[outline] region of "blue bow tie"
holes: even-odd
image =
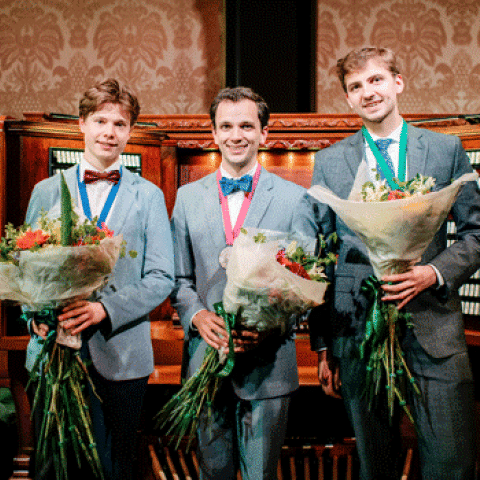
[[[234,179],[230,178],[222,177],[220,181],[220,185],[224,196],[227,196],[232,193],[239,190],[243,190],[245,192],[250,192],[252,189],[252,184],[253,180],[251,175],[245,175],[238,179]]]

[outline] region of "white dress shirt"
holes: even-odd
[[[388,138],[394,141],[388,146],[388,152],[392,161],[394,168],[394,177],[398,177],[399,161],[399,152],[400,136],[403,125],[403,121],[398,128],[392,132],[388,137],[380,137],[369,131],[370,134],[374,142],[381,138],[385,139]],[[377,168],[377,162],[365,138],[364,140],[365,149],[366,155],[366,160],[371,180],[375,181],[376,172]]]
[[[239,190],[234,192],[227,196],[230,218],[232,228],[234,227],[238,218],[245,196],[245,191]],[[224,168],[220,165],[220,172],[222,177],[231,178],[231,179],[236,178],[226,172]],[[253,177],[258,166],[258,164],[256,161],[255,165],[247,174]]]
[[[113,185],[111,182],[104,180],[100,180],[93,183],[86,184],[86,187],[92,218],[96,216],[99,217],[101,213],[111,189]],[[79,166],[79,172],[80,180],[83,180],[85,170],[93,170],[99,172],[101,172],[84,159],[82,159]],[[118,160],[104,171],[107,172],[114,170],[119,170],[122,162]],[[115,198],[105,221],[107,225],[114,207],[117,198]],[[83,209],[79,191],[77,200],[77,204],[82,211]]]

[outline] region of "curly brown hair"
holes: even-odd
[[[137,98],[130,89],[125,85],[120,84],[116,79],[109,78],[96,84],[88,89],[83,95],[79,102],[79,117],[85,120],[89,114],[93,113],[99,109],[101,105],[109,103],[122,105],[130,115],[130,125],[132,126],[136,121],[140,112],[140,107]]]

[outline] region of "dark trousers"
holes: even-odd
[[[407,364],[415,377],[422,393],[421,401],[414,395],[410,395],[411,411],[418,429],[418,442],[422,475],[423,480],[473,480],[476,455],[476,438],[474,393],[472,376],[467,353],[463,352],[446,358],[438,359],[429,356],[418,342],[410,330],[403,344]],[[364,361],[354,355],[340,359],[340,373],[342,384],[342,393],[345,405],[355,432],[361,469],[360,480],[396,480],[400,477],[398,469],[398,460],[400,452],[400,434],[397,421],[390,422],[387,410],[383,408],[369,409],[363,394],[366,365]]]
[[[137,455],[137,434],[140,421],[142,406],[147,387],[148,377],[130,380],[120,381],[107,380],[92,368],[91,374],[97,396],[90,389],[90,398],[92,419],[95,438],[99,455],[103,467],[106,480],[133,480],[135,471],[135,462]]]

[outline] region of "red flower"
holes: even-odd
[[[105,222],[104,221],[101,225],[102,227],[101,229],[97,227],[97,231],[102,232],[104,233],[106,237],[113,237],[114,233],[114,231],[108,229],[108,228]]]
[[[277,252],[276,257],[277,262],[284,266],[288,269],[293,273],[303,278],[310,280],[310,277],[306,271],[303,266],[298,263],[292,261],[286,257],[285,253],[285,249],[282,249]]]
[[[76,244],[76,246],[87,245],[98,244],[102,240],[107,237],[113,237],[114,233],[114,230],[109,230],[104,221],[102,224],[102,228],[96,227],[97,235],[90,235],[83,238],[79,240]]]
[[[35,246],[35,245],[39,246],[45,243],[49,239],[50,235],[42,230],[40,229],[33,231],[30,228],[21,235],[16,239],[16,248],[23,250],[27,250]]]
[[[388,197],[387,200],[395,200],[404,198],[407,196],[406,193],[400,190],[393,190],[395,191],[391,191],[388,193]]]

